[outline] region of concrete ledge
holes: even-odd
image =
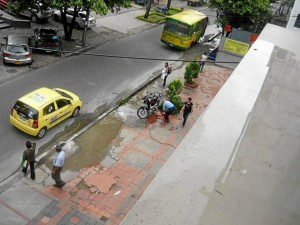
[[[18,19],[11,15],[7,13],[2,10],[0,10],[0,19],[1,19],[11,26],[15,27],[30,28],[31,26],[31,22],[30,20],[26,20]]]

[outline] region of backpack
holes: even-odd
[[[168,67],[168,69],[167,73],[170,74],[172,72],[171,67]]]

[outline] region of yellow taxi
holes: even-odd
[[[30,135],[40,138],[44,137],[48,129],[49,129],[69,117],[76,117],[78,114],[82,106],[82,102],[79,97],[75,94],[69,91],[63,89],[57,88],[52,89],[43,87],[29,93],[17,100],[17,101],[11,110],[10,119],[10,123],[17,128]]]

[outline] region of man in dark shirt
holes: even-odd
[[[184,104],[180,112],[180,114],[183,110],[183,120],[182,127],[184,127],[187,119],[190,113],[192,113],[193,109],[192,108],[193,106],[192,99],[190,96],[186,102],[184,102]]]
[[[26,146],[27,148],[23,153],[22,163],[23,167],[22,171],[26,176],[28,165],[30,166],[31,175],[31,179],[34,180],[35,180],[35,171],[34,167],[35,159],[35,153],[36,143],[34,142],[26,141]],[[27,159],[27,163],[24,167],[24,163]]]

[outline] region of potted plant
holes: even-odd
[[[200,71],[200,67],[199,63],[195,60],[194,61],[190,63],[190,68],[191,66],[193,73],[192,71],[193,78],[198,78],[199,73]]]
[[[179,95],[182,89],[183,83],[182,85],[182,81],[178,80],[173,80],[173,81],[169,83],[168,88],[167,95],[170,101],[174,104],[175,108],[174,114],[178,114],[181,109],[183,105],[183,101],[181,99]]]
[[[195,64],[191,63],[187,65],[185,70],[184,77],[185,80],[184,85],[191,88],[196,88],[198,85],[193,79],[195,75],[194,65]]]

